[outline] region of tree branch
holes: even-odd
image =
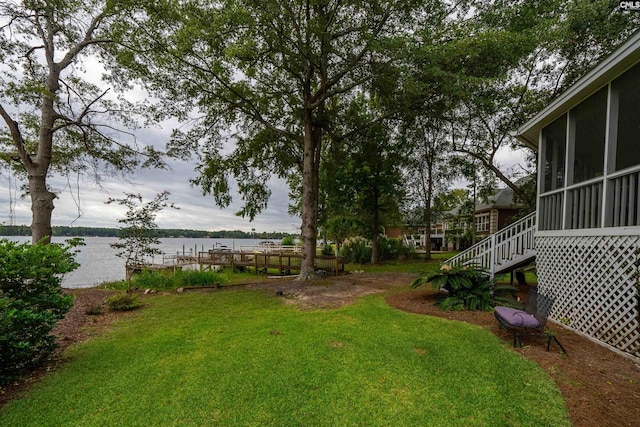
[[[55,111],[56,118],[65,121],[63,124],[53,127],[51,131],[54,132],[60,129],[75,125],[80,126],[82,125],[82,120],[91,112],[90,108],[108,93],[110,89],[109,88],[104,91],[97,97],[88,104],[85,107],[75,120],[67,117]]]
[[[83,49],[90,45],[104,43],[109,43],[113,41],[109,39],[94,39],[93,34],[104,18],[105,18],[106,14],[104,11],[94,17],[85,32],[84,39],[68,50],[64,57],[58,64],[61,69],[65,69]]]
[[[32,164],[32,160],[26,151],[24,140],[21,134],[19,126],[17,122],[13,120],[1,104],[0,105],[0,115],[4,120],[8,127],[10,131],[14,145],[18,152],[19,157],[25,166],[29,166]]]

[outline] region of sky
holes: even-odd
[[[178,210],[166,208],[157,214],[156,223],[160,228],[204,230],[212,231],[229,230],[299,233],[301,220],[288,214],[289,191],[285,181],[275,178],[270,182],[271,197],[267,208],[252,221],[235,215],[242,207],[241,195],[232,192],[233,199],[230,206],[223,209],[215,205],[212,195],[203,195],[201,188],[192,186],[189,181],[197,176],[195,161],[167,160],[169,167],[165,169],[139,169],[127,179],[102,177],[99,186],[91,176],[73,176],[69,181],[65,178],[53,177],[48,182],[58,196],[54,203],[52,222],[54,226],[100,227],[117,228],[119,219],[124,217],[126,209],[116,203],[106,204],[108,198],[123,198],[125,193],[140,193],[144,201],[151,201],[156,194],[166,190],[170,193],[168,201],[177,205]],[[17,182],[7,169],[0,169],[0,225],[31,225],[30,198],[21,196],[20,186],[24,183]],[[142,145],[152,145],[161,151],[169,139],[172,129],[180,124],[168,121],[155,128],[142,129],[135,132],[138,142]],[[4,126],[4,122],[0,120],[0,126]],[[13,217],[10,211],[13,205]]]
[[[196,176],[195,162],[171,161],[169,170],[140,169],[128,180],[113,178],[104,178],[98,187],[90,177],[73,177],[71,181],[57,177],[50,179],[49,184],[58,195],[52,217],[53,226],[118,227],[118,219],[124,217],[126,209],[116,203],[104,204],[110,198],[123,198],[125,193],[140,193],[145,201],[152,200],[156,194],[166,190],[170,192],[169,201],[175,204],[180,210],[166,209],[159,212],[155,222],[161,228],[204,230],[238,230],[247,231],[300,233],[301,219],[288,214],[288,187],[282,180],[273,179],[270,185],[271,197],[267,208],[252,221],[234,214],[242,208],[241,196],[232,193],[233,201],[229,207],[222,209],[216,206],[212,196],[203,196],[201,189],[190,185],[189,180]],[[0,168],[0,225],[31,225],[30,201],[28,197],[22,199],[19,187],[24,183],[15,181],[6,169]],[[171,119],[155,127],[133,131],[140,145],[154,145],[158,150],[163,150],[174,128],[181,125]],[[84,71],[76,68],[75,72],[83,72],[83,78],[101,87],[106,87],[101,78],[105,70],[96,56],[83,57]],[[148,94],[139,87],[135,87],[125,95],[129,101],[135,102],[148,98]],[[4,121],[0,120],[0,128],[5,126]],[[112,91],[108,96],[116,97]],[[10,110],[12,106],[4,105]]]
[[[122,198],[126,192],[140,193],[145,201],[151,200],[156,194],[166,190],[170,192],[169,201],[175,204],[180,210],[166,208],[157,214],[156,223],[160,228],[172,228],[202,230],[237,230],[263,232],[277,231],[291,233],[299,233],[300,219],[287,214],[289,201],[287,184],[279,180],[273,180],[270,186],[272,193],[268,208],[256,217],[253,222],[233,214],[241,208],[241,199],[237,194],[233,194],[233,201],[230,207],[223,209],[216,206],[212,196],[203,196],[200,188],[189,185],[189,179],[195,177],[194,164],[176,161],[171,163],[169,170],[140,170],[128,181],[113,179],[105,179],[98,187],[89,177],[81,177],[68,182],[64,179],[57,178],[51,181],[52,185],[59,193],[54,205],[52,220],[53,225],[65,226],[102,227],[119,227],[117,220],[125,215],[126,209],[116,204],[104,204],[110,198]],[[10,207],[12,199],[14,204],[14,225],[29,225],[31,221],[30,200],[26,198],[20,198],[20,191],[12,176],[10,185],[10,177],[5,169],[0,176],[0,223],[7,225],[11,224]]]

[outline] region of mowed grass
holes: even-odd
[[[350,271],[362,271],[368,273],[404,273],[413,274],[426,272],[430,273],[434,272],[441,266],[442,262],[454,255],[456,253],[450,252],[445,253],[434,253],[431,260],[425,261],[423,255],[421,258],[399,261],[389,261],[379,264],[345,264],[345,270]]]
[[[115,323],[107,333],[84,344],[73,346],[65,354],[70,361],[35,386],[25,397],[0,408],[0,425],[15,426],[448,426],[541,426],[570,425],[567,410],[555,383],[536,365],[511,351],[492,334],[476,326],[402,312],[387,306],[381,296],[369,296],[352,305],[335,310],[302,311],[267,292],[241,290],[165,295],[150,297],[147,307]]]

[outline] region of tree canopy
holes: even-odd
[[[160,154],[151,146],[142,146],[130,130],[136,126],[135,118],[137,113],[150,112],[114,94],[110,88],[91,82],[89,75],[96,73],[89,58],[110,42],[109,29],[118,19],[118,12],[112,2],[102,1],[46,0],[41,1],[0,1],[0,58],[4,66],[0,73],[0,114],[6,126],[0,130],[0,159],[5,167],[13,168],[27,183],[27,191],[31,199],[33,242],[48,241],[52,233],[51,218],[54,207],[55,192],[48,184],[48,178],[55,173],[63,175],[89,173],[98,179],[102,173],[113,174],[131,172],[139,165],[161,166]]]
[[[632,33],[640,27],[640,14],[625,12],[620,6],[620,2],[608,0],[595,0],[571,2],[557,0],[543,1],[487,2],[480,7],[485,24],[521,34],[522,42],[531,47],[518,60],[508,67],[507,72],[495,79],[471,82],[468,87],[468,93],[456,108],[452,122],[455,127],[455,150],[476,162],[512,189],[520,201],[531,211],[535,208],[535,193],[515,183],[518,179],[535,172],[535,161],[534,154],[512,137],[511,133],[611,52]],[[511,149],[524,149],[527,162],[520,164],[518,169],[510,170],[498,160],[502,151]]]
[[[301,278],[313,275],[318,211],[318,179],[323,142],[349,98],[356,93],[369,90],[375,81],[380,80],[402,51],[399,47],[424,27],[447,18],[447,6],[440,2],[387,0],[359,1],[289,0],[276,2],[223,0],[215,3],[153,2],[135,2],[140,8],[122,23],[119,36],[123,47],[117,54],[123,68],[114,72],[146,82],[157,95],[184,112],[183,117],[192,119],[189,132],[175,132],[172,149],[177,152],[198,155],[200,176],[194,182],[224,207],[231,202],[232,176],[245,203],[240,213],[252,218],[265,207],[270,194],[266,184],[272,174],[287,178],[300,175],[303,253],[305,257]],[[223,149],[224,142],[232,140],[236,147],[230,152]]]

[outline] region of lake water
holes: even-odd
[[[78,269],[65,276],[62,286],[66,288],[84,288],[96,286],[104,282],[121,280],[125,278],[124,260],[116,256],[117,250],[112,248],[110,244],[118,242],[119,238],[103,237],[83,237],[86,246],[79,247],[80,251],[75,259],[81,264]],[[262,239],[220,239],[198,238],[166,238],[161,240],[161,244],[157,246],[165,255],[192,254],[214,248],[226,247],[230,249],[239,250],[244,246],[257,246]],[[17,236],[1,237],[0,239],[5,239],[22,242],[31,240],[30,237]],[[61,243],[69,237],[53,237],[52,242]],[[154,263],[162,263],[163,255],[159,255],[154,258]],[[280,240],[273,240],[276,244]]]

